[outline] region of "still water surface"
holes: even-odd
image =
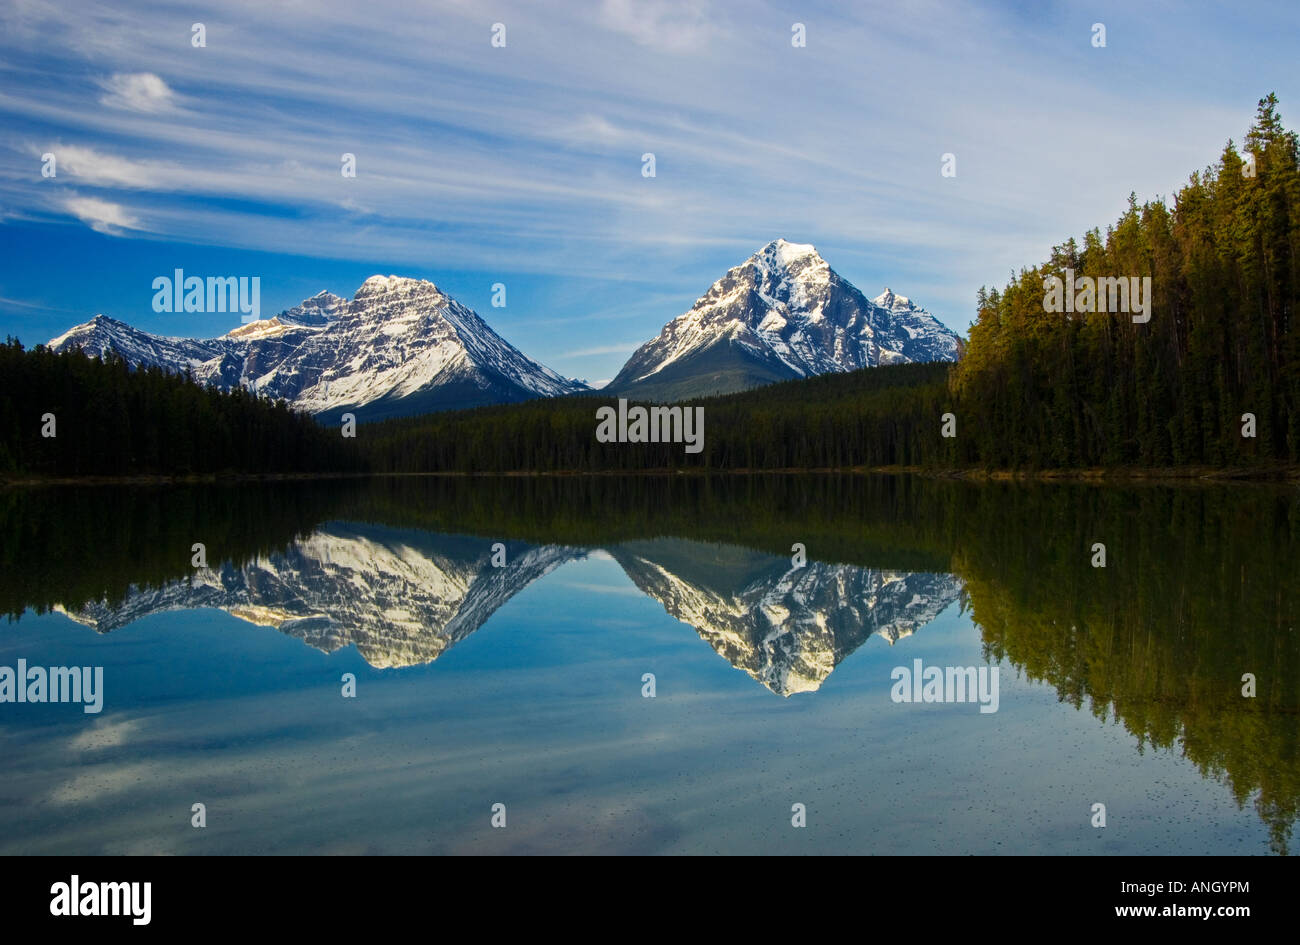
[[[909,478],[830,477],[435,479],[151,488],[55,488],[1,492],[0,666],[103,666],[103,710],[90,715],[74,704],[0,703],[0,853],[20,853],[1252,853],[1288,852],[1300,797],[1300,635],[1300,497],[1286,488],[966,484]],[[897,702],[894,670],[921,666],[998,668],[996,713],[977,702]],[[193,804],[206,805],[206,828],[191,826]],[[505,804],[505,828],[492,827],[493,804]],[[204,543],[207,567],[193,566],[194,542]],[[1256,696],[1242,696],[1243,674],[1255,675]],[[1106,567],[1094,567],[1096,542],[1106,544]],[[804,805],[806,827],[792,826],[794,804]],[[355,698],[343,696],[345,673],[355,676]]]

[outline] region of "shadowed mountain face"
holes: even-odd
[[[193,579],[131,592],[121,604],[92,603],[74,611],[58,608],[73,620],[105,633],[154,613],[201,607],[215,608],[259,626],[272,627],[327,653],[352,644],[369,664],[379,669],[427,664],[474,631],[515,594],[564,563],[586,556],[586,549],[504,541],[504,566],[493,566],[492,541],[350,523],[331,523],[280,552],[262,556],[240,567],[229,564],[197,570]],[[794,569],[789,560],[745,548],[674,539],[617,544],[607,549],[641,591],[660,602],[671,616],[693,627],[717,653],[780,696],[816,690],[840,661],[876,632],[892,643],[934,619],[960,593],[961,583],[951,575],[903,572],[812,562]]]

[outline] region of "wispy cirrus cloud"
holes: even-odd
[[[107,107],[149,114],[165,113],[176,109],[176,95],[162,78],[152,73],[138,73],[116,73],[98,82],[105,91],[98,101]]]
[[[139,229],[139,220],[120,204],[94,197],[72,197],[65,200],[63,205],[67,212],[74,216],[96,231],[111,235],[117,235],[123,230]]]
[[[74,145],[55,144],[42,147],[28,145],[28,153],[34,155],[55,154],[57,173],[70,174],[85,184],[108,188],[142,189],[146,188],[169,189],[165,181],[169,167],[162,161],[137,161],[98,151],[94,148]]]
[[[951,282],[950,298],[969,298],[979,281],[1025,260],[1026,250],[1106,219],[1128,191],[1178,179],[1221,116],[1171,99],[1158,115],[1132,112],[1128,85],[1090,80],[1089,99],[1108,120],[1090,124],[1088,136],[1044,134],[1076,91],[1087,38],[1070,43],[1070,23],[1021,22],[1004,10],[937,1],[905,11],[886,4],[807,10],[809,49],[790,48],[788,14],[777,4],[604,2],[597,10],[507,3],[487,19],[464,4],[433,4],[418,11],[376,0],[363,11],[348,2],[321,2],[307,29],[292,8],[235,0],[210,17],[208,47],[193,49],[186,30],[158,30],[184,7],[161,1],[73,16],[55,4],[29,0],[11,37],[15,95],[0,94],[0,111],[25,130],[53,131],[72,148],[60,159],[76,185],[151,192],[149,224],[184,239],[187,214],[233,246],[274,233],[330,257],[355,254],[357,222],[386,231],[384,247],[399,246],[394,264],[426,258],[422,229],[476,250],[486,266],[508,259],[535,272],[673,268],[695,253],[709,273],[780,234],[814,241],[840,266],[846,250],[904,286],[916,278],[891,267],[931,257]],[[98,109],[74,85],[42,83],[38,50],[67,50],[61,68],[102,70]],[[36,212],[52,205],[16,171],[7,184],[0,169],[0,201]],[[943,151],[958,152],[959,178],[944,182],[937,171]],[[508,48],[490,46],[490,18],[510,26]],[[338,160],[345,151],[357,155],[358,177],[341,179]],[[642,178],[640,155],[657,155],[658,177]],[[1017,235],[989,254],[989,229]],[[178,206],[168,194],[203,194],[207,203]],[[1159,38],[1145,23],[1111,33]],[[182,110],[171,80],[188,91]],[[923,300],[945,315],[944,299]]]
[[[615,32],[629,37],[638,44],[654,49],[674,54],[699,52],[705,48],[718,31],[711,21],[709,4],[700,0],[602,0],[599,11],[599,24]]]
[[[621,354],[625,356],[629,355],[643,343],[644,339],[637,341],[583,348],[562,353],[559,357],[570,358],[576,358],[597,356],[611,354]]]
[[[331,261],[376,260],[396,271],[419,266],[492,272],[486,284],[531,276],[563,281],[558,305],[541,306],[515,339],[531,352],[530,335],[596,373],[615,371],[631,332],[648,338],[730,267],[776,236],[815,244],[836,270],[873,294],[888,283],[963,331],[976,290],[1043,256],[1054,242],[1115,218],[1129,194],[1167,194],[1248,124],[1255,98],[1275,88],[1291,125],[1300,114],[1300,82],[1284,39],[1300,29],[1296,6],[1262,0],[1247,18],[1214,8],[1095,0],[1085,16],[1064,5],[930,0],[788,5],[769,0],[617,0],[547,4],[502,0],[488,13],[473,3],[318,0],[307,18],[297,5],[231,0],[202,12],[173,0],[90,5],[24,0],[0,6],[0,212],[22,225],[76,219],[101,232]],[[59,177],[41,179],[37,149],[59,155]],[[590,327],[578,346],[549,332],[574,322]],[[191,47],[189,26],[197,18],[207,22],[207,48]],[[1090,26],[1107,22],[1110,47],[1092,48]],[[791,23],[806,23],[808,47],[791,47]],[[509,46],[491,46],[491,24],[507,23]],[[943,153],[956,153],[957,178],[938,174]],[[340,176],[343,153],[356,155],[357,177]],[[645,151],[657,155],[657,177],[640,174]],[[1251,71],[1205,64],[1252,61]]]

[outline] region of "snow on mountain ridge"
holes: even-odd
[[[272,318],[248,322],[215,339],[163,338],[100,315],[49,342],[54,351],[79,345],[94,357],[116,352],[134,366],[157,366],[175,372],[192,371],[197,380],[228,390],[237,387],[253,388],[315,414],[337,414],[369,407],[362,419],[459,406],[474,406],[573,393],[586,388],[527,357],[497,334],[475,312],[443,293],[432,282],[408,277],[375,275],[367,279],[350,300],[324,291]]]
[[[825,261],[820,256],[812,244],[802,244],[792,243],[782,238],[778,238],[765,246],[750,259],[755,260],[765,257],[771,258],[780,269],[788,269],[794,262],[811,256],[816,258],[816,262],[824,265]]]
[[[878,365],[919,361],[956,360],[961,350],[958,336],[923,309],[888,289],[873,302],[836,273],[811,244],[797,244],[778,238],[718,279],[690,310],[667,323],[659,334],[636,350],[610,386],[621,390],[649,382],[669,369],[678,378],[696,362],[701,375],[744,369],[771,379],[802,377]],[[730,367],[720,367],[718,358],[723,358]]]

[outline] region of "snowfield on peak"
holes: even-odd
[[[478,315],[425,280],[377,274],[365,280],[350,300],[324,291],[274,317],[246,323],[213,340],[159,337],[101,315],[48,342],[55,351],[79,346],[94,357],[114,352],[136,367],[158,367],[175,372],[192,371],[197,380],[227,390],[244,386],[330,420],[348,411],[365,421],[453,408],[470,407],[575,393],[588,389],[529,358],[498,335]]]
[[[832,270],[813,246],[778,239],[763,247],[742,264],[729,270],[686,312],[665,325],[658,336],[639,347],[609,386],[610,390],[653,399],[670,400],[734,391],[776,381],[887,364],[957,360],[962,349],[959,337],[927,311],[888,289],[872,301]]]
[[[48,342],[55,351],[79,346],[95,357],[115,352],[134,366],[192,373],[197,381],[227,390],[243,387],[279,399],[330,422],[349,412],[362,421],[580,393],[592,389],[533,360],[503,339],[479,315],[425,280],[390,274],[367,277],[350,299],[324,291],[273,317],[239,325],[216,339],[195,339],[158,336],[101,315]],[[649,400],[670,401],[735,391],[779,381],[898,363],[957,360],[963,348],[959,337],[923,308],[888,288],[871,300],[833,270],[812,244],[776,239],[727,272],[684,313],[665,324],[659,334],[639,347],[603,391]]]

